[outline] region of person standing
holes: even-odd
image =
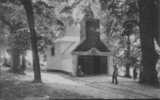
[[[114,66],[114,70],[112,76],[112,83],[114,84],[118,84],[118,78],[117,80],[118,72],[118,68],[116,63]]]
[[[80,64],[78,67],[78,71],[77,76],[81,77],[85,75],[84,74],[82,70],[82,66]]]
[[[137,78],[137,67],[135,66],[133,70],[133,79],[136,80]]]

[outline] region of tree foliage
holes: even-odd
[[[29,37],[28,31],[29,32],[27,24],[26,15],[23,8],[21,4],[18,0],[7,0],[5,1],[1,1],[1,5],[0,6],[1,8],[0,13],[1,11],[0,19],[1,23],[5,25],[6,30],[10,30],[10,32],[6,33],[5,31],[1,30],[4,33],[8,34],[9,45],[15,48],[20,49],[22,48],[24,51],[24,48],[30,48],[28,44],[24,45],[20,45],[15,42],[24,42],[22,41],[26,39],[25,38]],[[36,0],[37,1],[33,3],[35,20],[35,24],[36,28],[35,28],[38,34],[39,39],[39,43],[38,44],[44,43],[47,45],[52,43],[54,39],[54,38],[58,38],[62,33],[63,35],[64,28],[63,24],[62,22],[58,20],[57,16],[55,15],[55,11],[54,7],[47,5],[47,3]],[[28,37],[24,37],[22,34],[24,34],[24,35]],[[22,38],[17,39],[18,36]],[[41,49],[41,47],[43,45],[39,45]],[[25,42],[22,44],[27,43],[29,42]],[[57,33],[60,31],[61,31],[59,34]],[[4,11],[5,9],[5,13]],[[61,22],[62,24],[60,24]],[[21,34],[19,33],[23,33]]]

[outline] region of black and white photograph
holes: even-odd
[[[82,99],[87,100],[105,100],[109,99],[114,100],[123,99],[160,99],[160,0],[0,0],[0,100],[63,100],[67,99],[70,100],[78,100]]]

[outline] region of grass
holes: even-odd
[[[28,100],[30,99],[25,99],[23,98],[32,97],[48,97],[51,99],[42,99],[42,100],[46,100],[63,99],[85,99],[90,98],[92,97],[82,95],[75,93],[71,92],[73,91],[68,91],[64,89],[59,89],[58,87],[56,88],[52,88],[43,83],[34,83],[26,81],[20,81],[16,79],[17,74],[13,74],[6,72],[8,73],[1,73],[0,82],[0,100]],[[35,100],[36,99],[33,99],[31,100]],[[40,100],[41,99],[38,99],[36,100]]]

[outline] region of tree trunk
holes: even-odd
[[[131,78],[130,71],[130,64],[131,66],[130,61],[130,43],[131,45],[130,40],[130,35],[127,35],[127,58],[128,60],[126,66],[126,70],[125,77]]]
[[[154,85],[158,83],[158,80],[156,68],[155,69],[158,58],[158,55],[155,50],[154,44],[154,40],[157,33],[158,35],[157,28],[157,22],[158,22],[156,18],[154,17],[157,17],[157,10],[155,5],[155,1],[157,0],[139,0],[140,14],[140,37],[141,41],[142,61],[142,66],[143,66],[141,75],[140,80],[140,82]]]
[[[33,62],[34,76],[34,82],[41,82],[41,76],[40,69],[39,58],[37,46],[37,38],[35,28],[34,21],[33,10],[32,5],[32,1],[30,0],[21,0],[22,4],[23,4],[26,11],[28,22],[31,35],[31,43],[33,55]]]
[[[24,72],[26,69],[26,62],[25,55],[25,51],[22,55],[21,60],[21,66],[20,70],[21,68],[21,73],[24,74],[26,74]]]
[[[15,73],[19,73],[20,61],[20,51],[16,48],[12,46],[11,47],[11,72]],[[14,35],[16,31],[15,27],[11,27],[10,26],[11,30],[10,32]]]
[[[12,60],[11,71],[15,73],[19,73],[20,61],[20,54],[18,49],[14,48],[12,48],[11,57],[12,55]]]

